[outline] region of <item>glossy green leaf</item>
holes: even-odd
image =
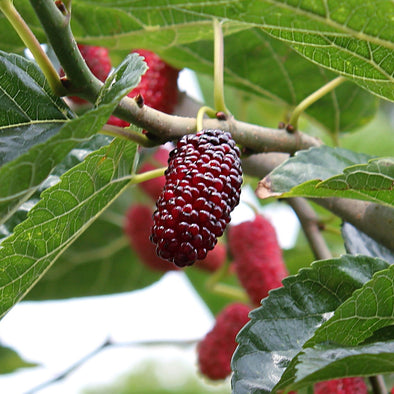
[[[342,172],[348,167],[358,164],[363,164],[372,158],[372,156],[355,152],[341,148],[333,148],[326,146],[321,146],[298,152],[276,168],[260,182],[257,189],[257,193],[261,199],[274,196],[288,197],[299,196],[322,197],[331,195],[326,189],[316,188],[319,183]],[[337,192],[336,196],[339,197],[343,196],[341,192]]]
[[[394,264],[387,269],[383,270],[375,274],[373,278],[360,289],[354,292],[352,296],[335,311],[334,316],[317,330],[314,336],[307,344],[308,347],[318,343],[329,342],[345,346],[351,346],[359,344],[372,335],[374,331],[389,325],[394,325]]]
[[[329,373],[328,379],[345,376],[357,376],[360,372],[353,374],[347,369],[341,371],[342,375],[337,376],[338,372],[337,368],[341,367],[348,357],[355,370],[360,367],[364,360],[377,355],[376,346],[382,349],[383,344],[377,343],[371,343],[357,347],[377,331],[389,326],[394,326],[394,265],[376,273],[371,280],[366,283],[341,305],[337,308],[332,317],[318,328],[312,338],[305,343],[304,349],[292,362],[285,372],[276,389],[283,388],[294,383],[300,388],[299,381],[310,383],[310,379],[324,380]],[[361,368],[367,376],[370,370],[372,375],[384,372],[394,372],[394,341],[388,341],[386,348],[387,353],[386,360],[384,356],[381,364],[377,359],[369,369]],[[317,364],[315,360],[318,353],[321,358],[321,362]],[[320,368],[325,369],[320,376]],[[339,351],[339,347],[344,348]],[[336,353],[337,357],[332,356]]]
[[[260,182],[257,189],[258,194],[262,199],[273,196],[288,197],[302,196],[307,197],[334,197],[351,198],[370,201],[390,206],[394,205],[393,189],[394,181],[394,167],[392,158],[381,158],[372,160],[371,156],[342,149],[323,146],[304,151],[300,151],[295,155],[279,166]]]
[[[232,382],[234,391],[240,394],[247,393],[270,393],[273,388],[279,381],[282,375],[293,359],[302,350],[303,346],[314,334],[317,328],[333,316],[334,311],[350,297],[354,291],[360,288],[371,279],[374,273],[388,267],[387,263],[382,260],[363,256],[355,256],[345,255],[340,258],[315,262],[310,268],[300,270],[298,274],[284,279],[282,288],[271,291],[268,297],[262,300],[262,305],[250,314],[251,320],[239,333],[237,339],[239,345],[233,357],[232,366],[234,372]]]
[[[36,364],[28,362],[22,359],[18,353],[9,347],[4,346],[0,346],[0,374],[6,374],[11,373],[21,368],[33,367],[37,365]]]

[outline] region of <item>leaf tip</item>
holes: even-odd
[[[261,199],[265,199],[271,197],[278,196],[282,193],[274,192],[272,189],[272,184],[271,180],[269,176],[266,177],[259,181],[258,185],[255,191],[256,196]]]

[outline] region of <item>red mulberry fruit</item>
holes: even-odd
[[[314,386],[314,394],[368,394],[368,389],[362,377],[352,377],[350,378],[337,379],[316,383]]]
[[[150,107],[165,113],[172,113],[178,100],[178,91],[177,82],[179,70],[171,66],[165,62],[156,54],[150,51],[142,49],[139,49],[132,52],[137,53],[145,58],[145,61],[149,68],[146,73],[142,76],[139,85],[132,90],[128,95],[129,97],[133,98],[140,94],[144,100],[144,104]],[[112,116],[108,123],[121,127],[125,127],[130,126],[128,122],[119,119]]]
[[[275,230],[271,223],[261,215],[257,215],[253,221],[246,221],[229,229],[228,240],[229,247],[234,259],[234,264],[236,272],[241,284],[245,289],[253,303],[259,305],[262,298],[265,298],[268,294],[269,290],[282,286],[281,282],[288,274],[277,239]]]
[[[231,359],[237,345],[235,340],[237,334],[240,330],[249,320],[248,315],[251,309],[246,305],[238,303],[234,303],[229,305],[222,310],[216,318],[215,324],[213,328],[197,346],[199,368],[201,373],[212,380],[216,380],[225,379],[231,372]]]
[[[166,183],[162,192],[156,204],[157,209],[154,214],[154,224],[151,235],[151,241],[157,245],[156,251],[159,256],[183,267],[205,258],[208,251],[213,249],[217,241],[217,237],[221,236],[230,220],[230,213],[239,202],[242,179],[242,173],[240,159],[240,152],[230,134],[221,130],[204,130],[194,135],[187,135],[179,140],[175,149],[170,152],[167,169],[165,173]]]

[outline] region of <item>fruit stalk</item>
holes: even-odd
[[[59,76],[50,60],[35,36],[10,0],[4,0],[0,2],[0,9],[6,17],[13,27],[23,42],[30,51],[44,74],[52,90],[55,94],[60,96],[64,95],[66,91],[61,82]]]
[[[145,135],[132,130],[106,124],[100,132],[100,134],[108,135],[109,136],[116,137],[130,141],[136,142],[138,144],[144,147],[152,147],[156,145],[156,143],[149,139]]]

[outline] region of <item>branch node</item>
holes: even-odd
[[[134,97],[134,99],[136,103],[139,108],[143,108],[144,104],[144,100],[143,96],[139,93],[138,92],[137,96]]]

